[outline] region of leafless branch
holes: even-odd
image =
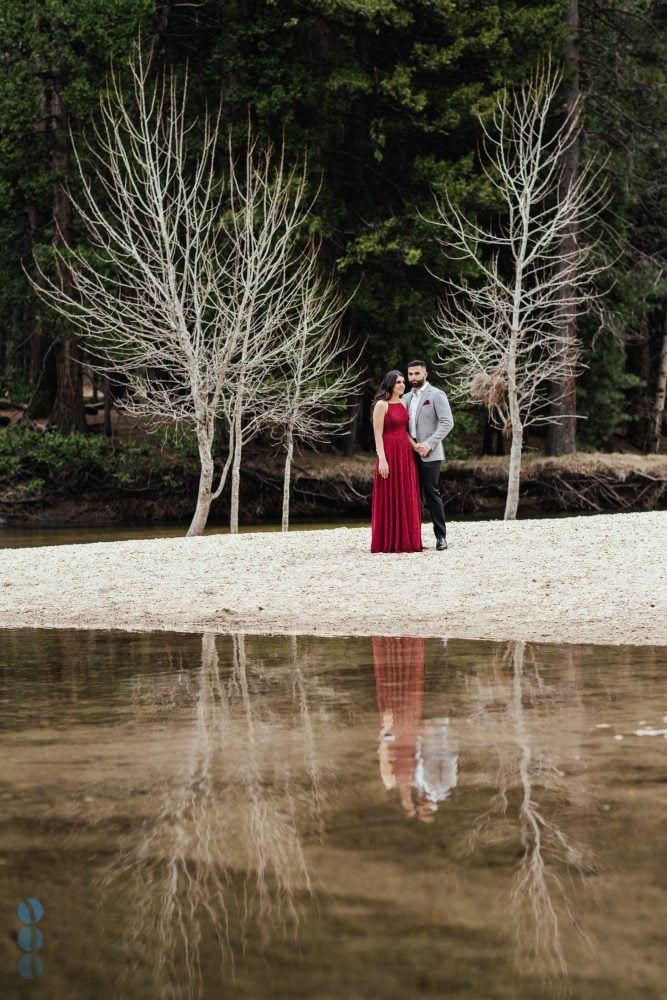
[[[240,469],[243,445],[258,431],[272,405],[305,308],[311,308],[303,290],[316,284],[315,247],[298,241],[312,203],[307,194],[306,167],[288,169],[283,153],[260,149],[250,135],[243,157],[237,159],[229,139],[226,178],[219,171],[220,117],[206,114],[199,123],[187,120],[187,81],[180,90],[173,74],[151,84],[147,63],[137,51],[130,61],[131,94],[126,98],[115,75],[101,98],[99,120],[86,147],[95,168],[89,177],[79,151],[74,150],[84,192],[76,206],[88,233],[88,245],[54,247],[60,279],[54,279],[39,269],[33,288],[80,333],[91,367],[112,379],[120,377],[127,390],[124,408],[137,415],[189,425],[194,430],[199,450],[200,474],[197,504],[188,535],[203,532],[212,500],[219,496],[231,473],[231,530],[237,530]],[[213,481],[215,428],[220,419],[227,425],[229,449],[217,486]]]
[[[441,242],[447,254],[474,265],[475,281],[446,280],[447,294],[430,329],[440,347],[440,363],[456,372],[454,391],[487,404],[492,420],[513,434],[505,518],[516,517],[524,429],[531,424],[553,422],[551,384],[563,382],[579,364],[567,333],[568,319],[595,299],[591,281],[609,266],[596,257],[597,242],[590,238],[591,229],[607,198],[601,166],[588,162],[566,186],[562,184],[564,156],[578,136],[580,104],[575,102],[558,125],[552,122],[562,75],[547,64],[539,67],[522,87],[499,97],[491,123],[481,122],[484,132],[485,174],[504,202],[503,224],[491,230],[468,218],[447,196],[438,202],[436,223],[443,232]],[[480,394],[483,386],[494,387],[491,395]],[[574,231],[579,235],[575,241],[564,239]]]

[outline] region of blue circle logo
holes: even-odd
[[[24,979],[32,980],[37,978],[43,973],[43,960],[35,953],[41,948],[44,942],[44,937],[41,930],[35,926],[42,918],[44,914],[44,907],[38,899],[31,897],[27,897],[19,902],[16,909],[17,914],[20,920],[24,925],[18,933],[16,942],[24,953],[17,962],[17,970]]]
[[[43,963],[41,959],[38,955],[28,954],[24,954],[19,960],[17,964],[17,969],[20,975],[25,979],[33,980],[39,977],[43,970]]]
[[[38,923],[42,918],[44,911],[43,907],[40,901],[34,898],[27,898],[18,903],[16,912],[22,923],[29,924]]]
[[[17,940],[18,944],[22,951],[27,952],[33,952],[38,950],[42,947],[44,938],[42,932],[36,927],[28,926],[21,929],[18,935]]]

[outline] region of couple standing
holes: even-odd
[[[372,498],[372,533],[371,552],[422,552],[420,486],[430,509],[438,551],[447,548],[444,508],[439,486],[441,461],[445,458],[442,441],[452,428],[454,422],[446,394],[428,383],[427,364],[422,360],[414,360],[408,366],[408,379],[411,388],[407,392],[403,374],[398,369],[387,372],[373,401],[372,418],[377,457]]]

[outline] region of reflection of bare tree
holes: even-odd
[[[246,726],[246,746],[240,762],[239,776],[246,796],[247,809],[242,817],[245,829],[241,834],[250,845],[250,855],[254,863],[247,866],[244,899],[245,921],[253,917],[264,939],[274,930],[298,927],[298,915],[293,898],[295,885],[300,885],[310,891],[311,887],[297,825],[297,809],[290,758],[276,747],[270,725],[256,717],[248,681],[245,636],[237,635],[234,639],[234,681],[240,691]],[[273,779],[269,787],[265,781],[266,763],[273,769]]]
[[[514,941],[514,962],[519,972],[556,980],[563,991],[567,991],[567,966],[563,935],[576,924],[568,896],[570,875],[584,876],[591,870],[591,853],[564,830],[564,823],[580,810],[586,794],[577,776],[578,744],[582,721],[573,662],[567,664],[570,682],[553,689],[544,681],[538,662],[528,659],[524,642],[508,643],[506,654],[495,659],[490,678],[482,679],[477,690],[478,706],[474,724],[483,726],[483,738],[496,748],[498,756],[497,789],[488,811],[477,819],[470,840],[470,849],[482,842],[497,844],[514,836],[511,820],[512,807],[516,802],[516,818],[521,845],[520,859],[514,874],[509,902],[511,931]]]
[[[175,764],[176,774],[160,792],[161,803],[143,827],[141,837],[117,862],[105,881],[131,877],[132,891],[130,937],[148,943],[163,995],[196,997],[202,992],[204,959],[209,964],[212,941],[219,958],[221,978],[227,979],[233,971],[232,936],[238,935],[242,947],[252,925],[265,941],[273,934],[296,933],[299,923],[298,893],[312,893],[300,832],[306,824],[321,833],[321,781],[315,727],[311,711],[312,693],[300,663],[295,639],[292,644],[286,685],[267,679],[261,663],[249,661],[244,636],[233,636],[231,676],[226,684],[221,673],[214,635],[203,635],[201,665],[197,675],[195,713],[185,749],[177,736],[165,742],[165,771]]]
[[[293,700],[298,705],[300,717],[304,756],[309,779],[307,786],[311,816],[315,819],[319,841],[323,840],[324,832],[323,809],[324,804],[321,778],[323,767],[318,753],[314,722],[310,706],[308,687],[304,673],[304,667],[307,661],[298,655],[298,640],[296,634],[290,638],[290,675],[292,679]]]
[[[125,876],[132,877],[132,915],[127,935],[141,942],[152,939],[151,954],[162,990],[169,996],[197,996],[201,988],[201,945],[205,928],[211,927],[218,941],[222,973],[226,972],[230,960],[228,900],[230,896],[229,835],[229,818],[223,797],[213,777],[215,757],[225,751],[229,735],[230,710],[224,686],[221,680],[214,636],[203,635],[201,665],[198,672],[195,717],[184,768],[177,780],[166,784],[160,794],[161,802],[156,816],[142,828],[141,839],[116,862],[106,881]],[[164,755],[165,771],[181,752],[181,748],[167,742]]]

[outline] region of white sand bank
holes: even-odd
[[[667,644],[667,511],[511,522],[451,523],[448,552],[435,551],[430,525],[423,526],[426,549],[422,554],[370,555],[370,529],[347,529],[101,543],[0,550],[0,626],[157,629],[365,635],[384,634],[574,642],[648,644]]]

